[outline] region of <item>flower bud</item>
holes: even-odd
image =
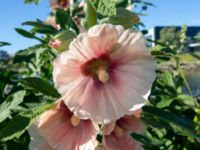
[[[69,50],[68,49],[69,45],[74,38],[75,38],[75,34],[71,31],[64,31],[62,32],[57,35],[51,40],[50,39],[49,45],[50,47],[55,49],[59,51]]]
[[[52,10],[53,11],[57,11],[55,10],[59,8],[62,9],[67,9],[73,4],[73,0],[50,0],[50,6]]]

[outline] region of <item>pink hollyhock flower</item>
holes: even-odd
[[[50,0],[50,6],[52,10],[54,10],[58,8],[65,9],[69,8],[73,3],[73,0]]]
[[[61,53],[59,57],[55,60],[54,65],[53,76],[55,84],[62,96],[65,103],[74,114],[80,118],[85,119],[91,119],[96,122],[103,123],[107,123],[118,119],[126,114],[131,114],[134,110],[138,109],[145,100],[144,96],[148,93],[155,78],[155,67],[156,65],[153,59],[145,45],[145,41],[141,32],[126,30],[121,26],[116,26],[109,24],[104,24],[102,25],[97,25],[89,29],[89,31],[81,34],[75,39],[71,43],[68,51]]]
[[[42,142],[34,142],[39,144],[38,145],[34,144],[36,148],[46,148],[58,150],[94,150],[97,145],[96,137],[98,130],[97,132],[97,127],[89,120],[81,120],[79,119],[75,116],[69,110],[61,100],[55,107],[54,107],[40,116],[37,126],[40,136],[44,138]]]
[[[103,149],[106,150],[142,150],[143,148],[141,144],[133,139],[129,134],[131,133],[129,132],[142,132],[140,131],[144,130],[144,126],[140,120],[139,121],[138,115],[141,111],[141,109],[139,109],[132,115],[127,116],[127,115],[121,118],[115,122],[105,125],[104,129],[103,144]]]

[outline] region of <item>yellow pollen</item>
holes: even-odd
[[[98,78],[101,82],[106,83],[109,79],[109,75],[107,71],[103,68],[100,68],[97,72]]]
[[[71,124],[75,127],[79,125],[80,121],[80,119],[74,115],[71,117]]]
[[[114,133],[119,137],[122,137],[124,132],[123,129],[116,125],[114,129]]]

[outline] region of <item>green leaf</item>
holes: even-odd
[[[30,136],[27,130],[26,132],[21,135],[20,138],[15,138],[6,142],[4,142],[6,148],[4,149],[7,150],[29,150]]]
[[[76,24],[73,20],[71,16],[69,11],[66,11],[61,9],[57,9],[55,17],[56,17],[56,23],[59,24],[62,30],[66,30],[73,29],[77,34],[79,33],[79,29]]]
[[[166,96],[163,96],[160,102],[159,102],[155,105],[159,108],[162,108],[170,106],[170,105],[173,101],[175,99],[170,98],[172,99],[168,98],[166,98]]]
[[[127,0],[117,0],[116,7],[122,7],[126,8],[128,5],[129,1]]]
[[[131,0],[131,3],[136,3],[143,4],[143,5],[156,7],[154,4],[144,0]]]
[[[10,46],[11,44],[7,42],[0,41],[0,47],[6,46]]]
[[[35,39],[39,40],[39,41],[43,42],[43,40],[35,36],[34,33],[29,32],[23,29],[17,28],[14,29],[21,35],[28,38]]]
[[[31,3],[37,4],[41,1],[39,0],[24,0],[24,3],[27,4],[33,4]]]
[[[34,46],[27,48],[23,50],[21,50],[17,52],[16,53],[14,57],[14,63],[18,63],[25,62],[27,63],[30,62],[31,58],[35,58],[35,52],[36,54],[38,50],[43,49],[44,49],[42,45],[34,45]]]
[[[98,13],[104,16],[112,16],[116,15],[116,8],[117,0],[99,0],[97,7],[97,9],[96,7]]]
[[[152,117],[151,115],[145,114],[145,116],[141,116],[141,118],[144,122],[152,127],[156,128],[161,130],[162,129],[165,127],[165,128],[169,127],[169,125],[166,121],[160,120],[157,119]]]
[[[165,71],[163,74],[163,78],[167,85],[172,86],[170,87],[175,87],[175,84],[174,83],[172,74],[168,71]]]
[[[195,138],[199,138],[200,136],[200,135],[199,135],[195,132],[193,128],[193,124],[192,120],[191,120],[188,118],[181,117],[171,112],[162,110],[154,107],[149,106],[145,106],[141,109],[143,109],[144,113],[147,113],[153,117],[157,117],[162,120],[169,122],[172,126],[172,127],[177,129],[179,130],[179,134],[186,136],[190,136]]]
[[[18,138],[19,137],[28,129],[30,125],[34,122],[35,118],[43,112],[47,110],[51,107],[52,107],[52,104],[44,104],[40,106],[33,109],[29,110],[25,112],[23,112],[16,116],[11,119],[4,128],[0,130],[0,141],[5,141],[3,142],[10,140],[14,138]]]
[[[60,41],[61,41],[61,45],[59,47],[55,48],[60,51],[68,50],[69,48],[69,46],[72,41],[76,36],[77,35],[73,32],[69,30],[64,30],[66,31],[61,32],[52,39],[56,39]]]
[[[61,41],[70,40],[70,41],[76,37],[75,33],[69,30],[64,30],[66,31],[61,32],[53,38],[55,39],[59,39]]]
[[[55,98],[59,98],[60,96],[60,95],[54,87],[47,82],[43,80],[40,78],[32,77],[28,77],[30,78],[25,78],[21,80],[21,83],[24,84],[24,85],[34,89],[35,90],[49,96],[51,96]]]
[[[19,116],[14,117],[7,125],[6,127],[1,130],[0,135],[0,140],[2,141],[6,141],[11,139],[17,136],[19,137],[25,130],[27,126],[28,126],[30,122],[30,118],[29,118],[22,116],[19,115]]]
[[[18,28],[14,29],[20,34],[25,37],[29,38],[33,38],[34,40],[35,36],[34,34],[27,31],[23,29]]]
[[[141,142],[145,144],[151,144],[149,145],[159,146],[163,145],[163,142],[155,138],[148,139],[148,138],[142,135],[136,133],[132,133],[131,136],[136,140]]]
[[[139,22],[139,17],[134,13],[124,8],[117,8],[117,11],[116,16],[110,16],[107,20],[103,20],[108,23],[110,23],[116,25],[121,25],[126,29],[131,28],[131,27]]]
[[[58,9],[56,12],[56,23],[60,25],[62,29],[69,29],[69,27],[70,27],[72,23],[72,19],[71,18],[69,12],[61,9]]]
[[[87,0],[87,10],[86,14],[87,22],[87,28],[89,28],[95,25],[96,25],[97,21],[97,16],[96,11],[92,4],[90,0]]]
[[[9,96],[8,97],[0,106],[0,122],[4,121],[5,119],[9,117],[12,109],[13,109],[21,103],[23,102],[23,99],[26,93],[26,91],[19,91]]]
[[[175,99],[176,100],[179,102],[188,106],[194,107],[195,106],[194,103],[192,96],[184,95],[186,94],[180,94],[182,95],[178,95]]]
[[[23,23],[22,25],[27,25],[35,27],[31,30],[34,32],[45,34],[56,34],[58,32],[55,28],[50,25],[48,25],[43,22],[39,20],[35,21],[28,21]]]

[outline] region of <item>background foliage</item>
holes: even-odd
[[[12,57],[6,60],[0,60],[0,138],[0,149],[5,150],[10,150],[17,149],[24,150],[28,149],[30,138],[27,130],[39,115],[50,107],[60,95],[54,87],[52,79],[52,62],[60,52],[49,47],[49,43],[51,39],[57,37],[64,32],[70,33],[65,36],[65,40],[71,41],[80,31],[76,19],[81,17],[81,22],[86,29],[97,23],[105,23],[119,24],[123,26],[127,29],[133,27],[133,29],[138,29],[143,25],[138,18],[150,6],[155,6],[147,1],[139,0],[131,0],[132,4],[141,8],[141,11],[134,13],[124,8],[128,7],[128,0],[96,0],[98,1],[87,0],[88,8],[87,10],[79,6],[79,1],[74,1],[76,2],[70,10],[63,10],[59,9],[54,15],[56,18],[56,22],[62,28],[58,30],[40,20],[30,21],[24,22],[23,25],[30,26],[32,30],[28,31],[17,27],[15,31],[25,37],[38,40],[40,44],[19,51]],[[200,97],[193,95],[186,79],[183,73],[180,62],[179,53],[173,45],[179,45],[179,47],[184,47],[184,36],[180,36],[182,33],[177,33],[176,39],[160,45],[150,51],[160,65],[174,59],[176,63],[174,69],[170,71],[159,69],[157,71],[157,77],[153,85],[152,90],[146,105],[143,108],[142,118],[147,125],[147,129],[143,135],[132,133],[132,137],[144,144],[145,149],[150,150],[197,150],[200,145]],[[39,0],[25,0],[25,3],[33,3],[38,4]],[[169,36],[171,40],[173,38],[165,33],[165,37],[162,37],[160,42],[163,43],[162,39]],[[1,42],[0,46],[10,45],[9,43]],[[187,87],[188,93],[183,92],[183,87]]]

